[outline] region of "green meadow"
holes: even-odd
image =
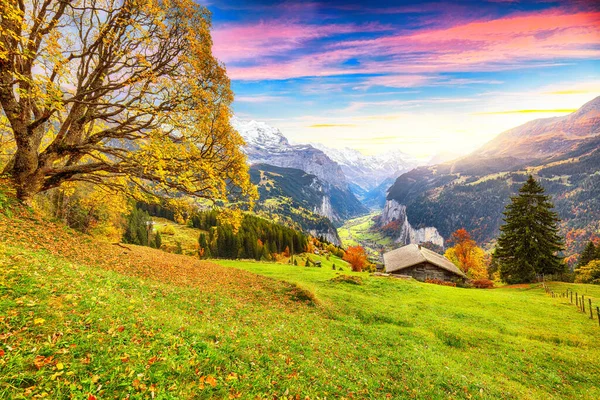
[[[0,244],[0,398],[143,398],[166,399],[193,398],[274,398],[301,399],[372,398],[430,398],[600,399],[599,326],[562,299],[552,299],[538,286],[484,290],[452,288],[351,272],[342,260],[311,255],[312,261],[322,261],[321,268],[257,262],[221,260],[210,262],[135,246],[120,247],[98,243],[39,221],[30,223],[22,219],[23,232],[5,231],[12,244]],[[41,240],[47,232],[65,242],[47,244]]]

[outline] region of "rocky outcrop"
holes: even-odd
[[[397,224],[395,242],[403,244],[416,244],[428,242],[444,247],[444,240],[435,227],[425,227],[417,229],[413,228],[409,222],[406,210],[406,206],[401,204],[394,200],[387,200],[379,220],[379,227],[383,228],[393,223]]]
[[[334,228],[335,229],[330,229],[327,231],[315,230],[315,229],[307,231],[309,232],[307,233],[314,237],[319,238],[323,238],[329,242],[337,246],[342,246],[342,243],[341,239],[338,234],[337,230]]]
[[[328,195],[324,195],[322,199],[322,203],[320,207],[315,207],[314,212],[319,215],[326,217],[333,221],[337,221],[339,220],[339,216],[335,213],[331,206],[331,202],[329,197]]]

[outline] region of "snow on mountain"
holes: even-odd
[[[385,153],[374,155],[365,155],[354,149],[346,148],[334,149],[321,144],[313,144],[313,146],[321,150],[340,165],[349,182],[356,184],[366,191],[369,191],[374,189],[387,179],[396,177],[418,165],[417,161],[405,153],[398,151],[390,151]]]
[[[298,169],[314,175],[320,179],[343,190],[347,190],[348,186],[347,180],[340,166],[323,152],[310,145],[296,145],[290,144],[286,137],[277,129],[263,122],[251,121],[244,121],[235,117],[231,121],[232,125],[246,141],[246,145],[244,149],[250,164],[267,164],[279,167]]]
[[[234,116],[231,120],[232,125],[242,136],[245,140],[248,146],[258,147],[265,149],[279,149],[283,150],[289,147],[290,145],[286,137],[276,128],[272,127],[265,123],[252,120],[246,121],[240,119]]]

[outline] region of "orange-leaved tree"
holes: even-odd
[[[232,197],[255,199],[255,190],[250,182],[244,156],[240,149],[244,141],[230,125],[232,94],[224,67],[213,57],[209,11],[192,0],[103,0],[89,1],[59,0],[21,1],[0,1],[0,126],[5,127],[1,146],[13,150],[3,162],[5,172],[15,184],[18,198],[27,203],[38,193],[60,186],[66,182],[87,182],[127,192],[138,197],[177,197],[183,193],[198,198],[226,200]]]
[[[486,259],[484,250],[477,246],[476,242],[471,237],[469,233],[463,228],[454,232],[451,237],[450,242],[455,245],[447,249],[444,255],[466,274],[470,279],[483,279],[488,277]]]
[[[350,263],[352,270],[360,273],[367,263],[367,257],[363,247],[359,246],[349,246],[345,253],[342,259]]]

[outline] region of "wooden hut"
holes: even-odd
[[[416,244],[409,244],[384,254],[385,272],[400,275],[408,275],[420,281],[424,281],[427,279],[438,279],[448,281],[466,280],[467,276],[457,267],[450,261],[441,255]]]

